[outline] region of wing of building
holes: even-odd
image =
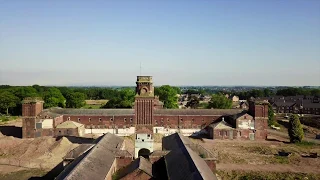
[[[164,134],[166,136],[178,132],[186,136],[192,135],[205,132],[212,135],[211,138],[227,138],[223,136],[226,136],[233,139],[237,138],[242,139],[265,139],[267,125],[266,123],[268,108],[267,104],[253,102],[249,103],[249,110],[235,109],[163,109],[162,104],[154,93],[153,80],[151,76],[137,76],[137,82],[134,109],[73,109],[57,108],[43,109],[43,101],[36,98],[26,98],[23,102],[22,110],[23,114],[23,138],[32,138],[44,136],[84,136],[92,134],[97,135],[102,135],[106,133],[115,134],[119,136],[128,136],[137,133],[142,132],[151,134],[156,133]],[[232,135],[230,130],[221,134],[219,128],[213,128],[212,124],[219,122],[223,117],[233,130]],[[249,114],[243,117],[249,117],[249,119],[243,120],[233,120],[231,118],[245,113]],[[243,123],[250,123],[250,126],[244,126]],[[215,133],[209,132],[217,129]],[[213,137],[213,134],[219,134]]]

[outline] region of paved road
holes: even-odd
[[[287,133],[281,132],[276,130],[270,129],[268,129],[269,134],[278,136],[286,138],[289,138]],[[319,144],[320,144],[320,140],[308,138],[304,138],[304,140],[311,142],[313,142]]]

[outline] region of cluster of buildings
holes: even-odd
[[[310,96],[299,95],[295,96],[288,96],[286,97],[282,96],[262,97],[256,99],[261,100],[270,103],[275,113],[286,113],[303,114],[307,114],[320,115],[320,97],[316,96]]]
[[[216,169],[216,157],[201,146],[193,143],[187,138],[177,133],[167,136],[162,139],[162,144],[163,150],[157,151],[147,154],[142,153],[139,157],[134,159],[126,149],[124,139],[113,134],[107,133],[99,138],[92,144],[83,144],[71,151],[63,158],[64,169],[56,179],[102,179],[111,180],[126,179],[130,180],[134,179],[145,180],[153,179],[157,180],[176,179],[197,179],[212,180],[217,179],[214,173]],[[144,151],[148,151],[146,148]]]
[[[135,104],[133,109],[70,109],[59,108],[43,109],[43,101],[38,99],[30,98],[25,99],[22,106],[23,124],[23,138],[32,138],[44,136],[82,136],[86,134],[92,134],[101,135],[107,133],[116,134],[120,136],[127,136],[138,133],[140,131],[150,133],[148,134],[157,133],[162,134],[166,136],[178,132],[187,136],[203,133],[211,134],[207,131],[213,130],[215,135],[219,131],[218,127],[213,125],[222,121],[234,130],[233,139],[265,139],[267,132],[268,107],[267,103],[253,101],[248,104],[249,110],[237,109],[163,109],[158,99],[154,95],[153,81],[151,76],[138,76],[136,83],[136,91]],[[234,117],[243,117],[245,123],[250,124],[246,126],[241,125],[239,118]],[[248,131],[253,134],[254,138],[250,138]],[[219,138],[219,136],[215,136],[212,138]],[[229,131],[228,136],[231,136]]]
[[[185,136],[206,135],[210,138],[215,139],[262,140],[267,139],[268,117],[268,103],[261,101],[250,101],[248,110],[238,109],[163,109],[162,104],[154,94],[152,76],[137,76],[134,109],[69,109],[59,108],[43,109],[43,101],[36,98],[26,98],[23,102],[22,109],[23,121],[22,134],[23,138],[35,138],[43,136],[51,136],[55,137],[68,136],[82,137],[89,134],[100,136],[96,144],[81,146],[65,158],[65,164],[69,164],[58,179],[109,179],[114,175],[113,179],[130,179],[138,177],[142,179],[215,179],[212,173],[215,166],[214,157],[201,146],[192,144]],[[130,136],[135,135],[135,151],[132,155],[123,148],[123,140],[120,136]],[[163,151],[154,151],[154,141],[153,136],[156,132],[165,136],[162,140]],[[204,155],[203,159],[199,154]]]

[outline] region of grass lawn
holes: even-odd
[[[7,180],[27,180],[31,178],[32,177],[39,177],[43,176],[48,172],[40,169],[30,169],[28,170],[23,170],[14,172],[7,174],[0,174],[0,179]]]
[[[93,105],[87,104],[81,108],[86,109],[101,109],[99,108],[103,105]]]
[[[13,121],[11,120],[15,120],[19,117],[17,116],[11,116],[1,115],[0,118],[0,123],[4,122]]]
[[[234,171],[217,171],[217,174],[223,179],[243,180],[254,180],[258,179],[265,180],[277,180],[281,179],[284,180],[303,179],[319,179],[320,177],[320,175],[318,174],[297,173],[287,172],[266,172],[240,171],[236,171],[232,170]]]

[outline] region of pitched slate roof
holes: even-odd
[[[209,126],[215,129],[234,129],[232,126],[223,120],[222,121],[211,124]]]
[[[164,150],[171,150],[178,149],[185,146],[186,145],[192,144],[192,143],[189,138],[182,135],[178,133],[175,133],[168,136],[162,138],[162,146]]]
[[[227,115],[239,113],[243,111],[244,110],[236,109],[156,109],[154,112],[155,115]]]
[[[66,168],[56,179],[58,180],[62,179],[75,180],[81,179],[82,180],[101,179],[105,179],[105,178],[111,169],[112,165],[116,158],[116,151],[120,150],[123,142],[122,138],[112,134],[108,133],[97,139],[97,144],[89,151],[88,151],[76,159],[69,165]]]
[[[80,145],[71,151],[66,154],[63,158],[64,159],[75,159],[77,158],[86,152],[91,150],[92,147],[94,147],[94,144],[82,144]]]
[[[72,121],[66,121],[62,123],[57,125],[56,128],[75,128],[82,127],[85,125]]]
[[[278,100],[273,103],[273,104],[277,106],[288,106],[289,107],[294,105],[298,102],[295,101],[283,100]]]
[[[170,151],[168,154],[164,156],[165,162],[166,162],[168,179],[187,180],[196,180],[200,179],[209,180],[213,180],[217,179],[216,177],[203,159],[196,153],[186,146],[182,146],[181,148],[178,148]]]
[[[305,102],[304,102],[303,103],[303,108],[320,108],[320,103]]]
[[[60,108],[51,108],[50,111],[54,113],[60,114],[71,115],[133,115],[134,113],[134,109],[78,109]]]
[[[142,157],[140,157],[136,159],[128,165],[122,169],[117,172],[117,177],[120,179],[124,177],[138,169],[144,172],[150,176],[151,177],[153,177],[152,172],[152,165],[149,161]]]

